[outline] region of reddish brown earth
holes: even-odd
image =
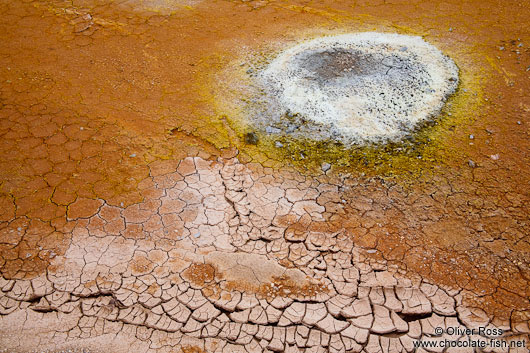
[[[410,350],[410,340],[429,336],[436,325],[455,326],[493,325],[508,331],[507,338],[528,340],[530,313],[529,161],[530,87],[529,2],[473,1],[225,1],[109,1],[85,0],[81,1],[0,1],[0,348],[10,352],[88,347],[92,350],[135,351],[295,351],[363,351],[368,352]],[[327,174],[299,161],[295,162],[263,145],[246,145],[241,131],[233,128],[223,108],[234,87],[222,77],[248,55],[267,55],[304,38],[328,33],[371,30],[421,35],[454,59],[461,71],[461,88],[423,159],[408,159],[394,165],[372,163],[362,168],[333,166]],[[371,307],[365,315],[342,316],[323,306],[341,295],[356,301],[359,308]],[[291,327],[306,341],[299,345],[287,338]],[[196,316],[188,321],[176,308]],[[303,317],[309,304],[315,307],[313,314]],[[358,322],[364,316],[373,318],[371,323]],[[263,323],[257,312],[268,312]],[[233,253],[249,254],[235,260]],[[237,267],[225,267],[232,259]],[[329,328],[350,325],[340,331]]]

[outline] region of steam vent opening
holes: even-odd
[[[294,137],[308,137],[318,140],[335,140],[350,145],[397,141],[409,134],[422,122],[435,118],[442,108],[446,100],[458,87],[458,69],[454,62],[435,47],[416,36],[368,32],[355,34],[346,34],[315,39],[295,46],[279,54],[257,77],[268,100],[268,111],[264,114],[257,114],[253,119],[258,128],[269,129],[281,134],[289,134]]]

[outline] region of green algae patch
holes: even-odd
[[[444,165],[448,160],[463,159],[463,151],[453,146],[454,133],[456,126],[470,121],[470,115],[476,108],[474,102],[477,97],[461,96],[458,91],[449,101],[451,111],[444,112],[434,121],[420,127],[400,142],[362,146],[348,146],[336,141],[320,141],[308,139],[293,139],[286,136],[273,136],[255,131],[252,127],[239,125],[231,120],[231,126],[234,130],[239,132],[240,142],[237,147],[242,152],[258,160],[264,157],[259,154],[264,154],[267,158],[278,161],[285,166],[292,166],[305,173],[316,174],[322,173],[322,165],[329,164],[333,168],[333,172],[358,176],[376,176],[385,177],[416,178],[423,174],[432,172],[436,166]],[[246,137],[250,134],[254,136],[251,144]],[[459,107],[467,108],[459,112]]]
[[[350,145],[331,139],[324,140],[281,133],[273,126],[268,130],[258,129],[248,120],[248,113],[264,103],[260,96],[262,92],[254,85],[253,81],[257,73],[268,65],[274,56],[272,51],[263,51],[250,57],[236,58],[222,70],[215,73],[203,86],[203,92],[216,92],[209,99],[218,114],[211,117],[209,121],[223,121],[228,132],[230,144],[240,150],[240,157],[246,161],[256,161],[263,164],[268,160],[278,162],[273,164],[286,167],[292,167],[305,173],[322,174],[323,165],[330,165],[332,172],[347,174],[354,176],[379,176],[383,177],[416,178],[421,175],[433,172],[437,167],[463,159],[466,155],[460,146],[461,138],[458,132],[461,126],[471,123],[478,113],[482,102],[482,93],[481,88],[482,74],[469,69],[466,65],[460,67],[460,84],[456,90],[449,98],[437,116],[417,126],[399,141],[380,143]],[[287,113],[281,118],[285,121],[295,120],[301,125],[306,124],[318,128],[314,123],[296,115]]]

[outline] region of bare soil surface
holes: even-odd
[[[452,341],[525,342],[525,346],[483,351],[528,352],[530,327],[530,264],[529,209],[530,39],[528,2],[474,1],[224,1],[14,1],[0,0],[0,352],[68,351],[79,352],[442,352],[442,348],[415,348],[415,342]],[[343,162],[347,152],[302,145],[275,144],[274,138],[258,135],[251,139],[234,117],[245,115],[231,105],[241,90],[233,67],[250,72],[248,56],[268,58],[299,41],[323,35],[373,30],[422,36],[456,61],[460,71],[461,86],[421,145],[410,144],[402,155],[369,152],[356,161]],[[473,352],[472,348],[449,348],[446,352]],[[478,332],[480,327],[501,331]]]

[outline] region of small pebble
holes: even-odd
[[[267,126],[265,130],[266,130],[266,132],[270,134],[272,133],[277,134],[281,132],[281,130],[277,128],[271,126]]]
[[[469,139],[474,139],[474,135],[472,134],[470,134],[469,137]]]
[[[290,126],[286,129],[287,134],[288,133],[291,133],[295,131],[297,128],[296,126],[292,125]]]
[[[520,125],[521,125],[521,121],[517,121],[517,124]]]
[[[476,163],[472,160],[469,160],[468,163],[469,167],[474,168],[476,167]]]
[[[453,30],[453,28],[451,26],[449,29],[449,32],[452,32]]]
[[[504,46],[500,46],[499,49],[499,50],[504,51],[505,50]]]
[[[259,140],[258,135],[253,132],[248,132],[250,133],[246,133],[244,137],[245,141],[245,143],[253,145],[257,145]]]
[[[129,156],[129,157],[133,158],[136,157],[136,153],[134,153]]]
[[[322,163],[322,166],[321,167],[323,172],[325,173],[329,170],[331,169],[331,164],[327,163]]]
[[[370,254],[376,253],[378,251],[374,249],[370,249],[370,250],[365,251]]]
[[[275,147],[278,148],[282,148],[283,146],[283,144],[281,142],[277,141],[275,141]]]
[[[499,158],[499,154],[494,154],[496,155],[492,155],[489,157],[493,160],[498,160]]]

